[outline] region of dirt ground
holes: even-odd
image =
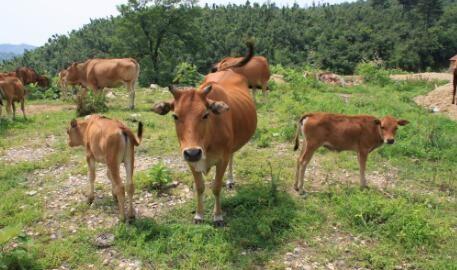
[[[55,112],[67,110],[74,110],[76,106],[72,105],[59,105],[39,104],[35,104],[29,105],[25,104],[26,113],[27,115],[31,115],[48,112]]]
[[[434,90],[423,96],[419,96],[415,98],[415,102],[420,105],[423,106],[436,113],[442,113],[446,115],[450,118],[457,121],[457,105],[451,104],[452,98],[452,83],[447,84],[436,88]]]
[[[426,73],[406,74],[398,74],[390,75],[390,78],[394,80],[438,80],[451,81],[452,79],[452,74],[448,73],[447,73],[426,72]]]

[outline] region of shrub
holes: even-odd
[[[33,84],[26,86],[27,90],[27,95],[28,99],[34,100],[39,99],[59,99],[60,97],[60,90],[56,82],[57,78],[53,78],[49,88],[44,88],[40,87],[35,84]]]
[[[176,69],[175,76],[173,80],[174,85],[175,84],[186,85],[196,86],[203,78],[203,76],[198,72],[196,67],[195,65],[184,62],[178,65]]]
[[[164,188],[168,184],[172,182],[172,176],[170,170],[163,164],[159,163],[150,168],[147,172],[143,174],[139,174],[136,181],[137,185],[140,189],[155,190],[160,190]]]
[[[391,79],[389,77],[389,71],[385,70],[381,61],[370,61],[368,62],[362,62],[358,64],[357,65],[355,71],[356,69],[356,74],[357,74],[363,77],[364,81],[368,83],[373,84],[384,86],[390,83]]]
[[[95,113],[107,112],[108,108],[106,104],[106,98],[104,94],[102,93],[95,93],[92,91],[87,91],[89,92],[85,93],[84,92],[76,96],[77,114],[79,116],[83,116]]]

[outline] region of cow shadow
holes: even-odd
[[[219,268],[221,263],[235,269],[249,265],[264,265],[272,254],[280,250],[286,244],[285,239],[292,237],[299,206],[287,192],[277,190],[272,184],[259,182],[240,187],[235,194],[224,199],[222,205],[226,226],[222,228],[214,227],[210,221],[212,206],[209,195],[205,205],[207,221],[202,224],[192,224],[192,215],[195,205],[194,201],[186,203],[183,207],[172,209],[161,219],[157,221],[149,218],[140,218],[130,225],[120,225],[117,230],[118,243],[122,249],[134,245],[141,250],[160,250],[176,258],[170,258],[165,255],[152,252],[145,256],[148,260],[155,261],[165,259],[169,267],[176,268],[185,268],[189,261],[198,261],[210,268]],[[256,254],[252,256],[239,256],[247,253]]]

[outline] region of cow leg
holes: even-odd
[[[256,86],[252,86],[251,91],[252,89],[252,95],[254,103],[254,104],[258,103],[256,101]]]
[[[11,116],[12,112],[12,105],[13,101],[10,99],[8,99],[7,102],[6,109],[8,116]]]
[[[133,180],[134,158],[134,151],[133,146],[130,141],[127,146],[127,152],[125,156],[124,162],[124,166],[126,171],[126,186],[128,197],[129,202],[128,203],[128,212],[127,216],[129,220],[135,219],[135,212],[133,208],[133,203],[134,185]]]
[[[116,194],[114,188],[115,186],[113,182],[113,178],[110,170],[108,167],[107,172],[107,176],[111,183],[112,189],[112,196],[113,200],[117,203],[118,202]]]
[[[264,96],[266,95],[268,87],[268,83],[267,82],[263,82],[265,83],[262,83],[262,92]]]
[[[11,103],[13,111],[13,119],[17,118],[16,117],[16,108],[15,103],[13,100]]]
[[[128,82],[127,87],[128,85],[129,97],[129,109],[133,110],[135,105],[134,103],[135,99],[135,91],[134,87],[135,81],[130,81],[132,82]]]
[[[361,188],[367,188],[367,183],[365,175],[366,164],[368,153],[368,152],[360,150],[358,152],[358,156],[360,175],[360,184]]]
[[[194,177],[194,183],[196,191],[197,197],[197,206],[196,213],[194,217],[194,223],[198,224],[203,222],[204,216],[204,212],[203,201],[205,186],[203,176],[201,172],[196,172],[192,167],[191,169],[192,173]]]
[[[89,171],[89,191],[87,195],[87,200],[88,204],[92,204],[94,200],[94,192],[95,188],[94,186],[96,175],[95,168],[96,170],[95,159],[92,157],[87,157],[86,160],[88,165]]]
[[[118,164],[116,160],[112,161],[111,161],[107,164],[111,172],[112,177],[113,179],[112,183],[114,187],[114,192],[116,195],[118,203],[119,213],[119,218],[121,222],[125,222],[125,211],[124,207],[125,203],[125,188],[119,173],[119,163]]]
[[[317,144],[313,144],[307,143],[299,157],[297,161],[296,181],[295,182],[294,188],[299,194],[303,194],[305,193],[303,189],[304,181],[304,177],[307,165],[308,165],[314,153],[317,149],[320,146]]]
[[[212,186],[212,191],[215,198],[215,201],[213,213],[213,224],[218,227],[220,227],[224,225],[221,207],[221,203],[220,196],[221,189],[223,177],[228,164],[231,159],[231,156],[229,160],[225,159],[219,162],[216,166],[216,174],[214,182]]]
[[[24,119],[27,119],[25,111],[25,99],[24,97],[21,101],[21,110],[23,114]]]
[[[229,161],[228,166],[228,173],[227,177],[226,186],[228,189],[232,189],[235,184],[233,177],[233,154],[232,154]]]

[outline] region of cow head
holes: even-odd
[[[78,83],[79,77],[79,65],[78,63],[74,63],[68,67],[66,71],[66,81],[71,84],[75,84]]]
[[[211,84],[201,90],[189,89],[178,90],[174,86],[170,86],[169,89],[175,99],[171,101],[154,104],[153,111],[161,115],[164,115],[171,111],[173,112],[172,116],[175,123],[177,136],[179,141],[182,154],[185,161],[190,162],[197,162],[206,158],[206,144],[211,135],[210,126],[214,118],[230,109],[225,102],[210,100],[208,96],[212,89]]]
[[[68,142],[69,146],[72,147],[82,146],[84,142],[83,141],[83,136],[85,129],[86,125],[85,121],[79,121],[75,119],[72,119],[70,123],[70,127],[67,128]]]
[[[393,144],[395,141],[395,137],[398,126],[402,126],[406,125],[410,122],[406,120],[398,120],[393,117],[389,116],[384,116],[381,120],[377,119],[374,120],[376,125],[378,126],[379,133],[384,143]]]
[[[45,76],[38,76],[37,79],[37,84],[41,87],[48,88],[49,86],[49,79]]]

